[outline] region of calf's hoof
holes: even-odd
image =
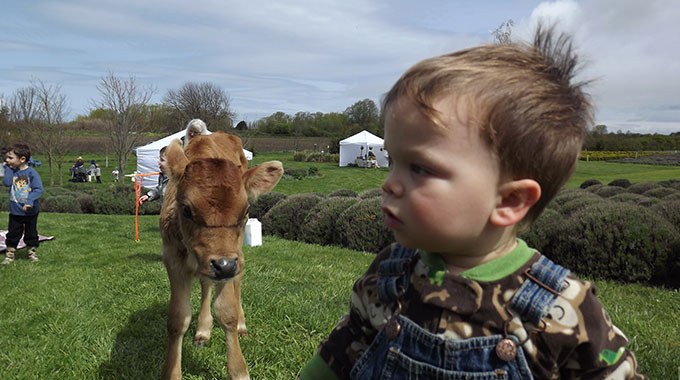
[[[238,332],[239,336],[244,337],[248,335],[248,331],[246,325],[244,324],[240,324],[239,322],[238,328]]]
[[[209,334],[208,336],[207,336],[203,334],[199,334],[197,333],[194,338],[194,345],[196,348],[200,347],[204,347],[209,340],[210,338]]]

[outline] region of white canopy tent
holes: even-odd
[[[186,129],[183,130],[162,138],[158,140],[136,148],[137,164],[137,168],[136,173],[146,173],[159,172],[160,170],[158,164],[160,149],[170,144],[171,141],[184,137],[186,133]],[[156,175],[142,177],[142,186],[149,188],[157,186],[158,182],[158,176]],[[248,160],[252,160],[253,156],[252,152],[243,149],[245,155]],[[208,134],[213,133],[208,131]]]
[[[377,164],[380,167],[387,167],[388,165],[387,153],[384,149],[383,144],[383,139],[370,133],[369,131],[364,130],[339,142],[340,147],[339,151],[339,167],[348,166],[348,164],[357,164],[362,161],[362,157],[367,156],[369,152],[373,152],[376,158]]]

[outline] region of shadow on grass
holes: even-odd
[[[166,350],[167,339],[166,324],[166,319],[168,307],[167,303],[158,303],[149,308],[135,312],[128,319],[126,324],[116,337],[115,343],[111,351],[110,360],[101,364],[99,368],[99,379],[146,379],[159,378]]]
[[[158,303],[149,308],[135,312],[128,319],[126,324],[116,337],[114,345],[111,350],[110,359],[99,366],[99,379],[113,380],[123,379],[127,380],[150,379],[155,379],[159,378],[165,358],[167,346],[167,334],[166,327],[168,303]],[[185,346],[183,350],[182,365],[183,373],[192,375],[203,379],[226,378],[226,373],[223,366],[219,365],[215,368],[210,368],[216,364],[205,357],[211,355],[209,348],[194,349],[186,346],[187,340],[191,341],[195,332],[197,315],[193,314],[192,323],[185,336]],[[221,342],[216,342],[212,339],[208,345],[217,344],[218,352],[212,355],[217,355],[218,362],[224,363],[225,353],[223,339],[217,339]],[[213,336],[218,335],[214,329]]]

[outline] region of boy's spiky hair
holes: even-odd
[[[592,123],[593,111],[589,97],[582,89],[587,82],[573,83],[578,61],[569,36],[562,34],[555,36],[554,28],[544,28],[539,25],[532,45],[521,43],[484,45],[425,60],[415,65],[405,72],[383,99],[383,112],[387,112],[390,106],[403,96],[414,103],[422,113],[436,124],[440,125],[439,112],[433,105],[442,98],[449,97],[468,106],[471,116],[465,122],[471,127],[477,128],[498,159],[503,179],[535,179],[543,189],[541,197],[528,213],[522,224],[528,225],[537,218],[574,171],[586,131]]]

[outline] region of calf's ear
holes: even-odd
[[[179,139],[175,139],[168,145],[166,153],[167,155],[167,164],[169,173],[167,173],[169,177],[174,177],[176,178],[180,176],[184,173],[185,168],[189,161],[185,154],[181,143]]]
[[[248,198],[252,200],[274,188],[279,181],[283,174],[283,164],[279,161],[268,161],[250,169],[243,174],[243,178]]]

